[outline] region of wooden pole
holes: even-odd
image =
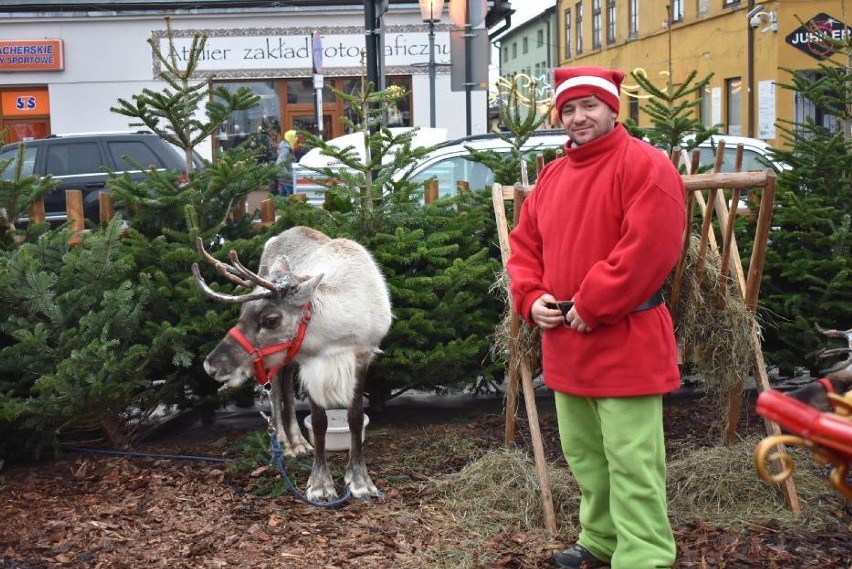
[[[425,203],[430,204],[435,202],[438,198],[439,192],[439,187],[437,178],[432,178],[424,183],[425,189]]]
[[[73,236],[69,239],[69,244],[73,246],[78,245],[81,241],[81,236],[85,228],[84,217],[83,199],[81,190],[66,190],[66,210],[70,226],[75,232]]]
[[[274,223],[276,217],[274,200],[270,199],[265,199],[260,204],[261,220],[260,225],[269,225]]]
[[[110,222],[114,216],[114,200],[112,194],[107,192],[100,192],[98,197],[99,199],[99,219],[101,224],[106,224]]]
[[[523,387],[525,405],[529,422],[530,434],[536,467],[539,476],[541,498],[545,517],[545,524],[551,536],[556,536],[558,532],[554,510],[552,495],[538,416],[530,366],[527,358],[521,358],[520,365],[521,382]]]
[[[46,217],[45,212],[45,208],[43,199],[39,199],[31,204],[28,209],[28,215],[31,223],[44,223]]]

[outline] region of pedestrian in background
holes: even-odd
[[[510,235],[511,255],[507,264],[514,309],[531,324],[541,328],[544,383],[554,391],[561,447],[581,491],[579,518],[581,528],[576,544],[554,554],[552,561],[561,568],[600,567],[610,563],[612,569],[669,569],[675,561],[676,547],[667,512],[662,395],[679,388],[680,378],[672,319],[659,292],[680,254],[685,223],[685,190],[681,177],[663,152],[632,136],[617,121],[623,72],[595,67],[557,68],[554,91],[557,114],[569,138],[564,156],[547,164],[523,205],[519,223]]]
[[[278,149],[276,163],[281,167],[281,171],[279,181],[278,195],[287,196],[294,194],[293,164],[294,158],[294,146],[296,142],[296,130],[288,130],[278,144]]]

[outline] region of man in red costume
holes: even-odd
[[[595,67],[574,67],[555,70],[555,108],[570,139],[564,157],[552,161],[540,174],[534,190],[524,203],[518,225],[510,234],[511,254],[508,263],[514,309],[531,324],[542,328],[543,381],[554,391],[562,451],[582,491],[579,514],[581,529],[576,545],[555,554],[552,562],[563,568],[600,567],[609,563],[613,569],[643,569],[670,568],[677,552],[667,513],[662,395],[680,387],[673,322],[659,292],[680,254],[685,226],[685,190],[681,177],[663,152],[632,136],[617,121],[623,72]]]

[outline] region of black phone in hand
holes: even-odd
[[[565,320],[568,313],[574,305],[574,301],[557,301],[555,302],[545,302],[545,307],[552,309],[558,309],[561,311],[563,319],[567,326],[567,320]]]

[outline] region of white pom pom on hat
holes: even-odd
[[[554,90],[556,112],[560,115],[563,105],[569,100],[593,95],[604,103],[618,114],[620,107],[620,89],[624,76],[623,71],[598,67],[587,66],[585,67],[557,68],[554,72],[555,83]]]

